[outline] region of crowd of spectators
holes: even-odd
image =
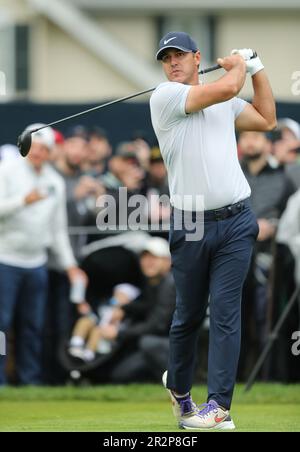
[[[9,344],[7,359],[0,357],[0,386],[7,383],[30,384],[64,384],[70,376],[60,356],[64,352],[77,369],[87,364],[100,362],[92,376],[99,382],[158,381],[167,364],[168,334],[176,298],[167,240],[168,234],[163,226],[169,222],[170,209],[166,169],[158,147],[152,146],[138,134],[129,141],[120,142],[113,150],[105,130],[99,127],[88,128],[78,125],[63,134],[56,130],[44,129],[33,135],[32,147],[27,159],[22,159],[11,144],[0,146],[0,330],[6,334]],[[238,149],[242,168],[252,190],[251,203],[259,223],[259,233],[243,295],[243,332],[239,379],[247,378],[275,323],[300,279],[300,125],[293,120],[286,118],[278,121],[278,128],[271,133],[243,132],[238,138]],[[144,243],[135,253],[141,274],[141,282],[137,287],[127,280],[120,280],[108,290],[104,280],[105,290],[101,291],[101,272],[88,272],[83,263],[83,249],[92,243],[115,237],[126,230],[135,205],[129,202],[138,195],[142,200],[139,211],[148,230]],[[275,351],[264,368],[263,378],[288,380],[300,378],[290,352],[289,331],[299,329],[299,307],[296,306],[275,347]],[[81,285],[81,292],[77,304],[71,303],[69,294]],[[89,300],[89,286],[96,279],[100,291]],[[113,200],[117,214],[112,215],[107,204],[108,197]],[[107,228],[97,229],[99,213]],[[120,188],[126,188],[126,197],[120,197]],[[114,270],[114,262],[103,262]]]

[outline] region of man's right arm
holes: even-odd
[[[36,190],[32,191],[24,197],[24,195],[16,193],[15,195],[9,195],[7,192],[7,187],[8,183],[6,178],[7,176],[12,177],[12,174],[6,174],[4,169],[1,167],[0,176],[0,219],[13,215],[23,208],[44,199],[46,195],[43,195]]]
[[[186,113],[193,113],[212,105],[229,100],[237,95],[245,83],[246,75],[246,64],[243,58],[239,55],[233,55],[222,59],[220,57],[217,61],[219,65],[223,67],[227,71],[226,74],[216,81],[205,85],[200,85],[192,86],[188,95],[185,108]]]

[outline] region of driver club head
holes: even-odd
[[[17,145],[19,149],[20,153],[23,157],[26,157],[28,154],[31,147],[32,140],[31,137],[31,133],[33,132],[25,131],[18,137]]]

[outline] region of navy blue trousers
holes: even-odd
[[[174,230],[174,213],[171,217],[170,240],[170,247],[172,258],[172,269],[177,292],[176,307],[170,331],[170,349],[167,387],[182,395],[191,390],[195,364],[199,330],[207,309],[209,297],[210,303],[210,323],[208,369],[208,400],[213,399],[226,409],[230,409],[236,377],[240,350],[241,326],[241,299],[242,289],[249,267],[253,246],[258,234],[258,225],[255,217],[247,201],[246,208],[241,212],[223,220],[204,220],[204,233],[202,239],[195,241],[186,240],[187,235],[191,232],[184,227],[180,230]]]
[[[16,367],[19,382],[24,385],[42,384],[41,373],[42,333],[43,333],[45,310],[47,298],[48,276],[46,267],[41,267],[33,269],[27,269],[0,264],[0,330],[6,334],[15,323]],[[0,385],[6,384],[5,367],[5,357],[0,355]]]

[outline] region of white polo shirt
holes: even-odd
[[[168,173],[169,184],[171,197],[171,204],[178,209],[191,210],[210,210],[233,204],[250,196],[251,190],[239,164],[235,134],[234,121],[247,104],[244,100],[237,98],[210,106],[196,113],[186,114],[185,109],[186,100],[191,86],[175,82],[166,82],[159,85],[151,96],[150,104],[152,123]]]

